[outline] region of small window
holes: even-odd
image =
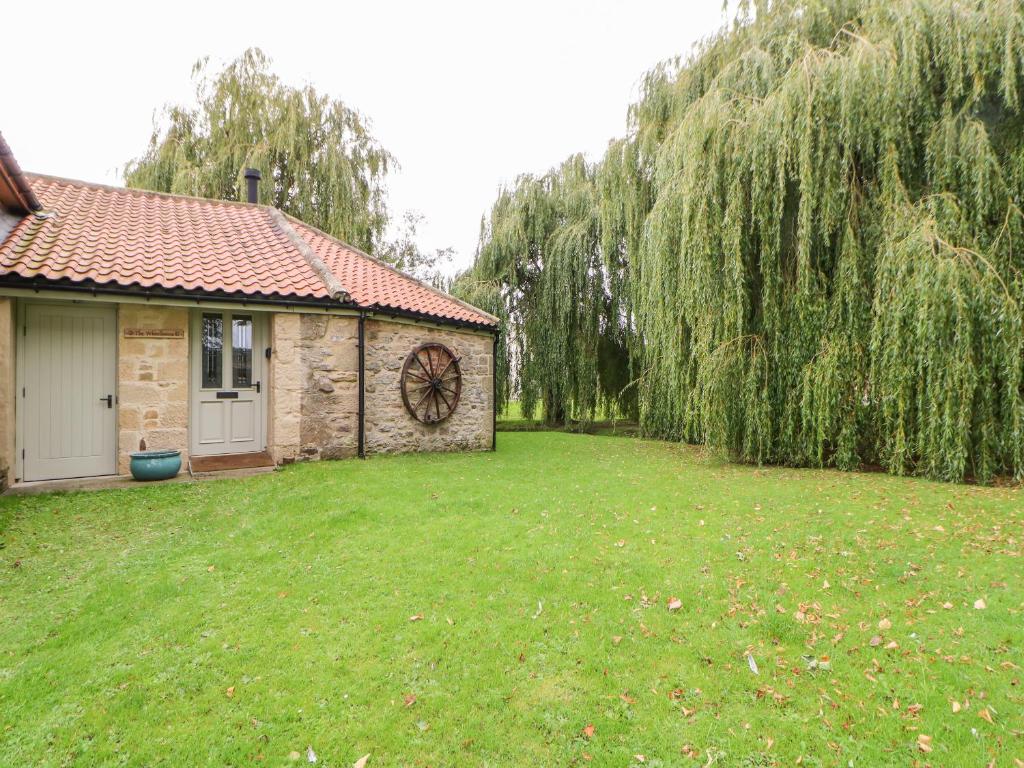
[[[252,387],[253,349],[253,321],[251,316],[233,316],[232,321],[232,368],[233,388],[247,388]]]
[[[203,314],[202,319],[202,387],[219,389],[222,385],[223,345],[223,319],[221,315],[213,314]]]

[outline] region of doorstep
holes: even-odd
[[[45,493],[115,489],[141,488],[173,483],[191,482],[206,480],[249,477],[274,471],[275,466],[260,466],[226,470],[195,472],[191,474],[184,468],[177,476],[166,480],[141,482],[134,480],[131,475],[113,475],[83,478],[21,482],[17,482],[8,488],[2,495],[28,495]]]
[[[274,460],[267,451],[235,454],[230,454],[191,456],[189,460],[189,471],[193,474],[204,474],[221,471],[265,468],[274,466]]]

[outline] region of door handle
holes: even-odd
[[[112,408],[113,401],[113,397],[110,393],[107,396],[99,398],[100,402],[106,402],[108,409]]]
[[[256,380],[255,385],[255,390],[257,394],[261,394],[261,382]]]

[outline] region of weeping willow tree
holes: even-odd
[[[625,337],[628,331],[602,255],[598,184],[594,167],[578,154],[543,176],[522,175],[511,188],[502,190],[484,224],[479,252],[473,269],[456,281],[454,290],[469,301],[478,301],[503,319],[505,371],[515,370],[515,390],[527,418],[539,411],[549,423],[562,423],[571,418],[586,423],[600,410],[620,410],[631,406],[624,389],[629,376]],[[511,388],[503,387],[506,397]]]
[[[362,117],[344,104],[319,93],[311,86],[296,88],[285,85],[271,72],[269,59],[258,49],[250,49],[218,73],[209,75],[207,60],[200,60],[193,69],[198,107],[170,106],[153,132],[147,152],[126,166],[126,182],[129,187],[223,199],[240,199],[244,189],[243,168],[254,167],[261,170],[260,203],[272,205],[369,252],[376,250],[388,221],[383,181],[394,158],[375,141]]]
[[[849,468],[878,463],[894,474],[915,473],[950,480],[1024,474],[1024,332],[1022,328],[1024,143],[1020,74],[1024,65],[1024,7],[1014,0],[765,0],[741,5],[739,18],[683,62],[668,62],[645,77],[641,100],[630,109],[628,136],[614,143],[593,173],[597,192],[591,195],[590,237],[558,241],[573,254],[545,252],[530,279],[539,286],[563,263],[601,265],[606,292],[631,329],[629,348],[643,430],[652,435],[709,443],[744,461]],[[509,203],[500,199],[491,215],[491,247],[511,262],[551,239],[550,230],[519,226],[509,238],[498,226]],[[518,300],[524,329],[546,321],[544,301]],[[590,306],[585,288],[556,277],[568,304]],[[524,335],[524,359],[549,353],[532,339],[558,346],[537,331]],[[564,369],[564,387],[587,376],[580,366]],[[561,386],[536,377],[559,373],[546,370],[524,376],[540,388]],[[572,358],[579,364],[588,354],[582,338]]]

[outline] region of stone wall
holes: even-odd
[[[354,317],[303,315],[301,319],[301,354],[305,375],[301,412],[301,455],[308,457],[332,459],[355,456],[358,446],[358,319]]]
[[[358,440],[358,321],[356,317],[307,314],[291,315],[280,313],[273,318],[271,416],[269,443],[271,454],[278,464],[302,459],[341,458],[356,455]]]
[[[366,452],[481,450],[491,448],[492,336],[425,325],[368,319],[366,323]],[[269,449],[277,464],[301,460],[342,458],[356,455],[358,448],[358,320],[355,316],[297,315],[278,313],[272,320],[272,342]],[[399,384],[401,369],[409,352],[419,344],[433,341],[444,343],[460,355],[463,381],[461,401],[453,416],[439,425],[425,426],[411,417],[404,407]]]
[[[492,443],[492,367],[493,339],[491,335],[453,329],[443,329],[427,325],[375,320],[366,320],[365,399],[365,438],[367,453],[422,451],[490,450]],[[423,424],[412,417],[404,406],[400,386],[401,372],[407,356],[418,344],[438,342],[450,347],[458,358],[463,378],[460,400],[455,412],[446,420],[436,425]]]
[[[188,461],[189,381],[189,311],[183,308],[147,305],[121,304],[118,309],[118,472],[129,472],[129,454],[139,449],[140,439],[145,439],[148,449],[177,449],[182,451],[183,465]],[[184,337],[174,339],[152,338],[125,338],[125,328],[179,329],[184,331]]]
[[[301,446],[301,407],[305,376],[300,355],[301,333],[301,317],[295,314],[275,313],[270,318],[270,345],[272,349],[270,364],[270,384],[268,410],[268,451],[277,464],[294,461],[299,457]]]
[[[7,298],[0,298],[0,491],[4,490],[13,480],[15,461],[15,362],[14,331],[15,327],[14,300]]]

